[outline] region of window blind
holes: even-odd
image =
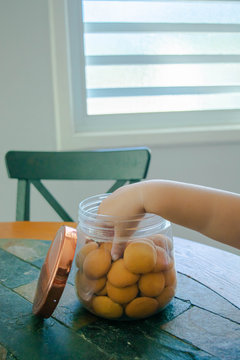
[[[234,1],[101,1],[83,0],[84,41],[85,70],[86,78],[87,100],[87,111],[88,115],[107,114],[134,113],[228,109],[240,108],[240,1]]]
[[[71,0],[69,4],[69,27],[71,54],[71,63],[75,120],[75,130],[98,130],[104,128],[115,128],[117,123],[119,129],[130,129],[136,127],[136,121],[139,128],[184,125],[197,125],[211,121],[216,123],[230,121],[230,117],[222,116],[222,111],[231,111],[235,122],[239,121],[240,97],[240,0],[231,1],[217,0],[170,0],[166,1],[152,0],[143,1],[135,0]],[[179,112],[184,113],[184,117],[174,116]],[[200,115],[210,113],[211,117]]]

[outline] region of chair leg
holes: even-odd
[[[16,217],[16,221],[29,221],[30,219],[30,183],[28,180],[20,179],[19,181],[18,179],[17,198]]]
[[[63,208],[60,204],[48,190],[42,183],[40,180],[31,180],[31,182],[35,187],[41,194],[49,204],[57,213],[61,218],[63,221],[72,222],[74,221],[69,215]]]

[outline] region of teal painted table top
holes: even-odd
[[[95,317],[83,308],[76,297],[71,274],[65,290],[57,308],[52,317],[44,320],[32,315],[32,303],[37,281],[41,267],[50,244],[50,241],[34,240],[4,239],[0,240],[0,359],[81,359],[142,360],[149,359],[153,360],[204,359],[223,359],[236,360],[240,358],[240,257],[205,245],[178,238],[174,238],[176,264],[178,275],[178,284],[176,296],[163,312],[144,320],[123,322],[109,321]]]

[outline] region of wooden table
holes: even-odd
[[[18,223],[0,223],[0,359],[88,359],[100,360],[111,359],[141,360],[190,359],[223,359],[236,360],[240,358],[240,260],[238,256],[221,250],[180,238],[174,238],[176,265],[178,273],[178,287],[176,296],[163,312],[144,320],[123,322],[109,321],[93,316],[80,305],[76,297],[71,274],[62,298],[52,317],[46,320],[34,316],[31,312],[34,293],[41,266],[50,244],[49,240],[53,239],[56,231],[62,223],[40,223],[20,222]]]

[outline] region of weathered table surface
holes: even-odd
[[[240,258],[236,255],[211,247],[179,238],[174,238],[176,266],[178,273],[178,286],[176,296],[163,312],[144,320],[124,322],[109,321],[98,318],[86,311],[79,303],[76,297],[71,275],[61,300],[53,316],[46,320],[41,319],[32,315],[32,302],[40,269],[50,244],[50,241],[31,239],[10,239],[6,232],[0,242],[0,359],[102,359],[126,359],[133,360],[142,359],[161,360],[170,359],[174,360],[183,359],[240,359]]]

